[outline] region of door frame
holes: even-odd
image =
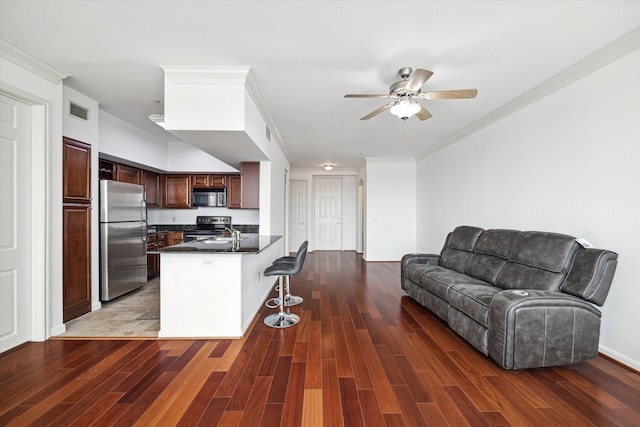
[[[20,101],[31,107],[31,185],[30,189],[32,214],[31,231],[31,257],[30,262],[32,275],[31,280],[31,330],[29,335],[33,341],[43,341],[50,337],[50,291],[51,255],[49,246],[51,242],[51,220],[50,209],[51,189],[50,180],[46,179],[50,172],[51,144],[51,105],[48,101],[37,96],[3,84],[0,94]]]

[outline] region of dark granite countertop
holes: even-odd
[[[205,238],[176,245],[160,248],[156,251],[160,253],[173,253],[198,254],[209,253],[213,254],[236,253],[258,253],[277,241],[283,237],[278,236],[251,234],[241,234],[240,240],[234,245],[230,239],[210,238]]]

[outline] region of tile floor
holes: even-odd
[[[154,278],[140,289],[120,297],[110,302],[103,302],[101,309],[87,314],[66,323],[66,332],[58,336],[58,338],[97,338],[101,337],[116,338],[156,338],[159,330],[159,313],[160,309],[159,278]]]

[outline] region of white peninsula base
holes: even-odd
[[[284,247],[284,239],[280,239],[256,253],[227,253],[189,252],[161,253],[160,306],[160,329],[157,337],[168,338],[239,338],[243,336],[268,295],[273,289],[276,278],[263,276],[263,271],[277,258],[283,255]]]

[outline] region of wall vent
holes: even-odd
[[[265,127],[265,134],[268,142],[270,142],[271,138],[271,134],[269,129],[266,125]]]
[[[70,101],[69,108],[69,115],[83,120],[87,122],[89,122],[89,109],[86,108],[77,104],[72,101]]]

